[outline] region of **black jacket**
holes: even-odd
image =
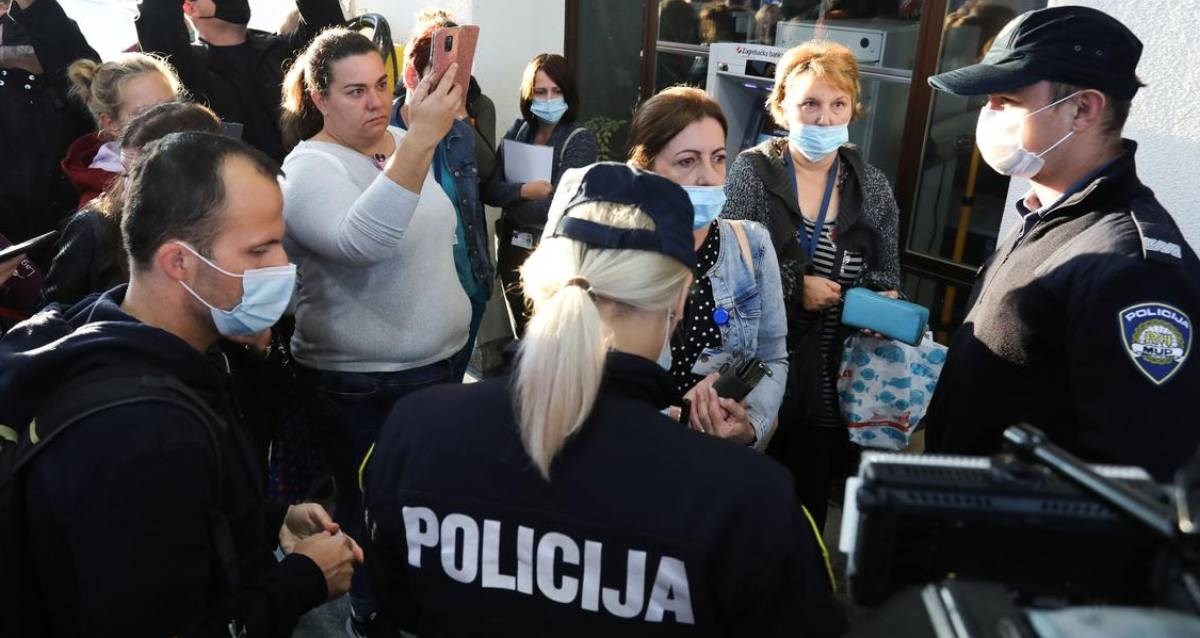
[[[1000,450],[1002,429],[1021,420],[1045,430],[1053,441],[1089,461],[1138,465],[1164,481],[1197,450],[1200,428],[1191,410],[1200,384],[1200,364],[1197,360],[1194,321],[1200,318],[1200,264],[1171,217],[1137,177],[1134,158],[1136,145],[1126,140],[1124,153],[1081,189],[1049,208],[1030,230],[1019,229],[1002,242],[982,272],[969,313],[953,340],[926,418],[928,451],[948,453],[987,454]]]
[[[223,370],[212,365],[212,359],[167,332],[144,325],[122,312],[123,286],[72,307],[53,306],[13,329],[0,342],[0,407],[7,422],[26,422],[48,395],[90,368],[117,365],[173,375],[196,392],[226,421],[218,442],[224,470],[220,498],[214,493],[215,453],[204,426],[182,408],[160,403],[140,403],[101,412],[72,426],[36,457],[23,475],[31,549],[53,636],[289,636],[301,614],[324,601],[326,590],[321,570],[307,557],[293,554],[277,564],[272,553],[285,509],[265,502],[261,481]],[[228,521],[237,557],[241,588],[229,593],[223,586],[225,572],[217,565],[207,515],[218,502]]]
[[[233,47],[216,47],[202,41],[190,44],[181,3],[175,0],[141,0],[136,25],[141,50],[168,56],[186,87],[199,98],[204,100],[225,121],[243,123],[243,140],[280,162],[286,154],[280,132],[281,84],[288,65],[313,37],[327,27],[342,24],[344,19],[338,0],[297,0],[296,4],[302,16],[298,30],[286,36],[251,30],[245,45]]]
[[[77,207],[78,196],[59,166],[71,142],[95,128],[95,122],[80,102],[69,97],[69,83],[65,71],[70,63],[81,58],[99,60],[99,56],[87,42],[76,23],[68,17],[56,0],[39,0],[23,10],[14,2],[3,20],[5,43],[31,45],[43,70],[39,76],[17,69],[0,68],[0,157],[4,163],[0,175],[0,232],[12,241],[18,242],[54,229]],[[47,249],[30,256],[44,272],[52,253]]]
[[[672,397],[671,380],[655,363],[629,354],[611,353],[593,413],[555,459],[549,483],[537,472],[520,441],[508,377],[470,385],[439,385],[400,400],[381,432],[365,473],[366,517],[371,534],[367,562],[377,600],[406,628],[422,636],[523,635],[670,635],[819,636],[832,634],[839,619],[832,607],[830,580],[811,528],[797,505],[786,470],[752,450],[692,431],[658,412]]]
[[[43,298],[46,303],[74,304],[89,294],[106,291],[129,280],[121,243],[120,230],[116,222],[93,207],[89,206],[70,217],[59,235],[55,254],[43,288]]]

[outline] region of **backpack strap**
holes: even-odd
[[[559,165],[560,163],[560,166],[565,156],[565,152],[569,145],[576,135],[586,130],[584,126],[578,126],[572,131],[564,141],[560,151]]]
[[[734,234],[744,262],[749,269],[752,276],[756,276],[755,267],[748,241],[743,224],[740,220],[725,220],[729,223]]]
[[[220,564],[224,586],[231,592],[239,587],[238,562],[231,531],[222,508],[224,481],[224,461],[218,433],[228,428],[227,422],[190,388],[169,374],[143,368],[133,371],[102,366],[74,378],[48,397],[29,425],[28,435],[19,450],[12,471],[15,475],[40,452],[73,425],[104,411],[124,406],[156,402],[174,406],[187,412],[202,423],[214,453],[215,471],[213,490],[216,503],[209,513],[209,532]]]

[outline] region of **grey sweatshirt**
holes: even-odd
[[[470,304],[457,277],[452,252],[457,221],[453,206],[430,171],[418,196],[387,178],[369,157],[342,145],[310,140],[302,142],[284,159],[284,214],[287,230],[284,247],[300,271],[296,298],[296,331],[291,343],[296,361],[310,368],[348,372],[374,372],[413,369],[451,357],[466,344],[471,314]],[[406,132],[392,127],[390,131],[398,143]]]

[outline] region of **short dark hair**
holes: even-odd
[[[246,158],[261,175],[274,179],[282,174],[277,164],[263,153],[237,140],[218,134],[191,131],[171,134],[146,146],[130,174],[124,205],[121,227],[123,243],[134,270],[149,270],[156,250],[170,240],[183,240],[204,255],[210,255],[213,241],[220,228],[220,214],[226,205],[225,187],[221,171],[227,158],[237,156]]]
[[[175,101],[158,104],[138,115],[126,125],[120,137],[120,145],[122,149],[139,149],[149,143],[171,133],[186,131],[198,131],[218,133],[222,130],[220,120],[211,109],[201,104]]]
[[[561,120],[561,124],[573,122],[579,114],[579,101],[573,69],[562,55],[543,53],[534,57],[526,67],[522,81],[520,97],[520,110],[525,120],[532,126],[536,126],[537,120],[531,110],[537,71],[543,71],[560,89],[568,108]]]
[[[1101,126],[1103,131],[1113,137],[1119,137],[1127,120],[1133,99],[1122,99],[1100,90],[1104,96],[1106,104],[1105,111],[1101,120]],[[1064,99],[1079,91],[1091,88],[1051,81],[1051,103]],[[1137,83],[1139,87],[1145,87],[1145,83],[1138,79]]]

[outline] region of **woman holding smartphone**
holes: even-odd
[[[685,188],[693,207],[692,229],[697,265],[680,325],[671,341],[669,360],[659,363],[668,368],[677,391],[690,401],[689,427],[763,450],[774,429],[788,374],[785,313],[776,257],[766,229],[757,223],[717,219],[723,208],[727,158],[726,140],[727,122],[719,105],[702,90],[689,87],[672,87],[646,100],[635,113],[630,128],[630,165],[653,171]],[[742,402],[720,397],[712,387],[725,363],[732,366],[753,359],[759,359],[768,371]]]
[[[523,335],[527,319],[526,296],[521,292],[518,270],[540,239],[555,186],[565,170],[587,166],[597,161],[597,147],[595,137],[590,131],[575,122],[579,109],[574,73],[564,57],[554,54],[538,54],[525,69],[520,91],[521,119],[517,119],[502,139],[553,147],[551,181],[513,182],[506,179],[502,140],[497,152],[496,170],[483,188],[483,203],[503,208],[497,226],[497,270],[502,284],[514,334],[518,339]]]
[[[364,519],[356,471],[397,399],[428,385],[462,381],[454,376],[454,357],[467,343],[472,306],[458,278],[453,254],[457,221],[456,210],[430,169],[438,143],[450,129],[463,93],[453,82],[455,65],[440,78],[426,77],[416,86],[408,101],[408,131],[388,126],[391,102],[386,69],[378,48],[363,35],[339,28],[327,30],[314,39],[293,65],[284,84],[285,138],[299,141],[283,163],[287,178],[283,187],[286,249],[300,271],[292,349],[306,412],[320,435],[337,485],[336,520],[351,537],[360,537]],[[375,609],[360,571],[351,588],[352,626],[362,634]]]

